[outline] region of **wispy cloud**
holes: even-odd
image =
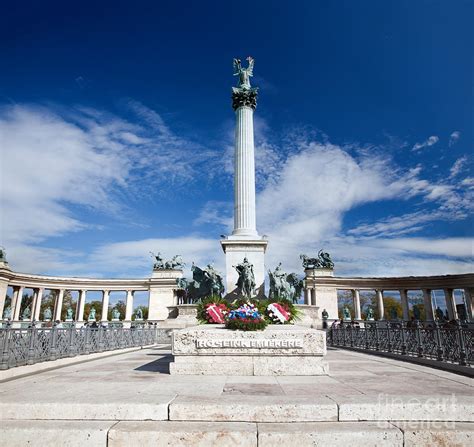
[[[460,131],[453,131],[450,136],[449,143],[450,148],[452,146],[460,139],[461,133]]]
[[[468,156],[463,156],[459,158],[458,158],[453,165],[450,170],[450,177],[454,177],[461,173],[468,160]]]
[[[421,143],[417,143],[412,147],[412,151],[418,151],[426,147],[428,147],[432,146],[438,142],[439,141],[439,137],[437,136],[430,136],[428,139]]]

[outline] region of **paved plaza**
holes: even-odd
[[[270,377],[240,376],[173,376],[168,374],[171,357],[168,345],[140,350],[46,371],[0,383],[1,439],[8,439],[8,445],[155,445],[299,445],[333,445],[337,442],[349,442],[353,445],[433,445],[472,445],[474,414],[473,380],[459,375],[395,360],[342,350],[329,349],[327,357],[330,372],[328,376],[305,377],[300,376]]]

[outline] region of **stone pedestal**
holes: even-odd
[[[246,256],[248,260],[253,266],[256,285],[256,293],[258,297],[263,297],[264,293],[265,268],[264,263],[264,255],[269,241],[262,239],[244,239],[234,236],[230,236],[226,239],[221,241],[221,245],[226,257],[226,298],[232,300],[238,297],[236,285],[239,278],[234,266],[241,263]]]
[[[308,305],[294,305],[300,313],[298,316],[297,324],[299,325],[317,329],[322,329],[322,321],[320,317],[319,307]]]
[[[160,323],[159,328],[184,328],[198,325],[197,314],[197,305],[193,304],[185,304],[181,305],[173,306],[168,307],[170,318]]]
[[[174,362],[170,364],[170,374],[177,375],[233,375],[256,376],[278,376],[282,375],[315,376],[328,374],[328,366],[324,359],[326,352],[326,337],[325,332],[301,326],[285,325],[270,325],[263,331],[234,331],[226,329],[223,325],[204,325],[173,331],[172,340],[172,352],[174,356]]]
[[[177,287],[176,280],[182,278],[183,274],[182,270],[154,270],[150,282],[150,288],[148,321],[152,322],[166,320],[168,317],[169,311],[167,307],[177,305],[177,298],[176,293]]]
[[[319,268],[317,269],[305,269],[305,297],[308,297],[309,302],[305,303],[311,305],[319,307],[318,318],[322,319],[322,312],[326,309],[329,319],[338,319],[337,288],[319,284],[317,279],[321,278],[334,277],[334,269]]]

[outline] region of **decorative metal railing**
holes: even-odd
[[[451,324],[442,326],[435,321],[430,327],[424,327],[416,321],[408,326],[405,322],[365,322],[363,327],[349,323],[344,323],[331,327],[327,332],[327,346],[356,348],[367,350],[392,353],[423,358],[434,359],[441,362],[456,363],[463,366],[474,366],[474,330],[462,325],[459,320]]]
[[[8,323],[6,327],[0,328],[0,346],[1,350],[0,369],[6,369],[17,366],[34,364],[40,362],[62,358],[126,348],[146,346],[161,343],[170,343],[169,330],[159,328],[155,325],[128,328],[86,327],[79,328],[71,327],[66,328],[55,325],[50,328],[36,327],[32,325],[27,328],[13,328]]]

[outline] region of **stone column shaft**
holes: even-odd
[[[86,290],[80,290],[79,292],[79,296],[77,304],[76,314],[77,316],[76,321],[80,322],[84,321],[84,314],[86,299]]]
[[[431,290],[427,289],[422,289],[423,294],[425,313],[425,317],[426,321],[434,321],[434,314],[432,301],[431,294]]]
[[[0,320],[3,319],[3,315],[5,304],[8,288],[8,281],[0,280]]]
[[[409,310],[408,297],[407,290],[403,289],[399,291],[400,295],[402,310],[402,316],[403,320],[407,321],[410,319],[409,316]]]
[[[133,302],[134,296],[133,291],[129,290],[127,292],[126,303],[125,321],[131,321],[133,312]]]
[[[105,290],[103,291],[102,308],[102,314],[101,319],[103,322],[107,322],[108,320],[108,316],[109,298],[110,294],[109,290]]]
[[[360,299],[359,290],[355,289],[353,290],[352,291],[353,299],[354,315],[355,313],[354,319],[356,320],[360,320],[362,319],[361,314],[361,310]]]
[[[311,290],[311,302],[310,304],[314,306],[316,305],[316,290],[317,289],[313,288]]]
[[[449,320],[458,319],[457,309],[456,308],[454,294],[454,290],[452,289],[444,289],[446,303],[448,314]]]
[[[304,304],[306,305],[310,305],[311,303],[311,293],[309,288],[305,288],[304,293]]]
[[[60,289],[56,299],[54,314],[53,320],[56,321],[61,321],[61,316],[62,308],[64,293],[64,289]]]
[[[381,290],[376,290],[377,305],[378,309],[378,314],[379,320],[383,320],[384,318],[384,310],[383,295],[383,291]]]
[[[464,291],[464,295],[466,308],[466,312],[468,321],[474,321],[473,297],[474,293],[474,289],[472,288],[465,288]]]
[[[14,303],[12,303],[12,320],[15,321],[19,321],[20,317],[20,313],[23,296],[24,290],[24,286],[20,286],[15,290],[14,295],[14,300],[13,298]]]
[[[32,315],[34,321],[39,321],[40,319],[40,313],[43,294],[44,290],[43,288],[40,288],[35,291],[35,296],[33,306],[33,311]]]
[[[238,235],[254,237],[258,236],[256,229],[255,188],[254,134],[253,125],[253,108],[246,106],[241,106],[236,111],[235,150],[234,208],[234,226],[233,235]]]

